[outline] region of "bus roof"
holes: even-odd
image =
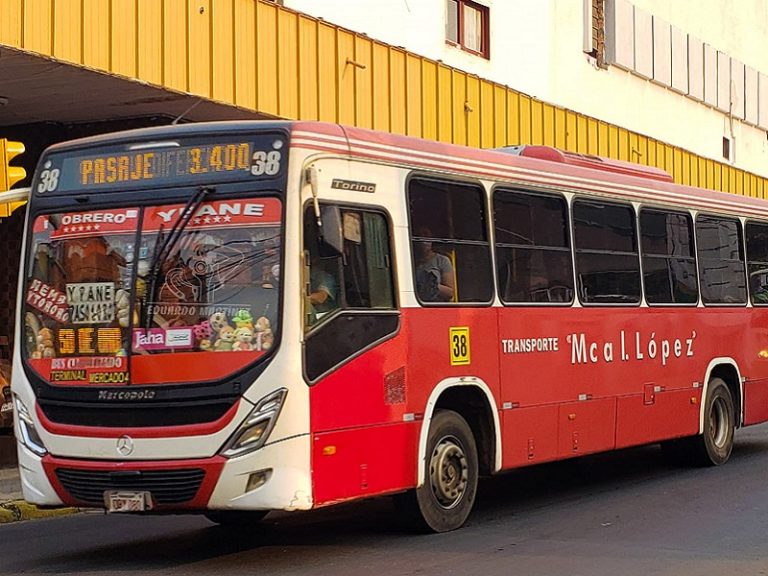
[[[296,122],[292,128],[292,145],[319,151],[349,155],[357,158],[398,164],[416,169],[420,168],[483,178],[511,181],[519,185],[550,188],[601,195],[644,203],[768,218],[768,202],[762,199],[676,184],[666,172],[655,168],[593,156],[579,155],[547,147],[534,146],[528,154],[514,154],[496,149],[480,149],[353,127],[317,122]]]
[[[94,136],[53,145],[45,153],[109,144],[117,139],[141,141],[207,134],[228,134],[258,130],[277,130],[290,132],[292,146],[367,160],[397,164],[415,169],[435,170],[483,178],[511,181],[523,185],[549,187],[609,196],[653,204],[665,204],[688,208],[740,214],[768,218],[768,202],[762,199],[676,184],[668,173],[657,168],[590,155],[568,152],[545,146],[523,146],[498,149],[481,149],[337,124],[312,121],[255,120],[194,123],[152,127]]]

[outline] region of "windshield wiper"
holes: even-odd
[[[168,234],[162,242],[162,226],[159,231],[154,253],[148,274],[149,278],[149,286],[144,295],[143,310],[144,320],[143,324],[146,330],[150,329],[151,317],[149,312],[151,303],[155,302],[158,288],[158,278],[161,265],[174,248],[198,208],[210,193],[216,192],[214,188],[208,187],[200,187],[188,201],[180,213],[179,218],[174,224]]]

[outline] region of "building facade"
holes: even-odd
[[[763,47],[768,34],[768,3],[764,0],[540,0],[385,0],[375,3],[338,1],[285,0],[285,5],[469,73],[516,90],[541,101],[680,147],[697,155],[726,163],[768,177],[768,52]],[[631,150],[631,160],[642,162],[641,150]]]

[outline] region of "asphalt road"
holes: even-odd
[[[664,461],[657,447],[647,447],[521,470],[483,481],[475,511],[464,529],[449,534],[418,536],[405,531],[387,498],[310,513],[269,516],[264,525],[247,532],[222,529],[197,516],[151,517],[113,516],[91,513],[0,526],[0,575],[100,574],[227,575],[255,574],[360,576],[377,575],[562,575],[609,576],[654,575],[768,575],[768,424],[738,432],[732,460],[723,467],[702,469],[678,467]]]

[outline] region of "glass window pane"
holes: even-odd
[[[367,256],[368,274],[370,285],[369,306],[373,308],[394,308],[393,290],[389,254],[389,241],[386,221],[382,215],[371,213],[364,213],[364,223],[365,241],[367,249]]]
[[[564,303],[571,302],[573,297],[573,278],[569,245],[566,201],[562,197],[508,190],[497,190],[494,194],[494,223],[496,236],[497,264],[501,299],[506,302],[553,302]]]
[[[567,206],[562,197],[533,194],[517,191],[497,190],[494,194],[494,221],[497,244],[557,247],[569,247],[569,232],[567,220]]]
[[[482,52],[482,14],[480,10],[474,7],[468,5],[464,5],[463,10],[463,45],[470,50],[477,52]]]
[[[305,212],[304,227],[304,240],[305,250],[308,254],[309,276],[309,294],[306,305],[305,330],[311,327],[340,309],[382,308],[391,309],[395,307],[387,220],[382,214],[359,210],[341,209],[343,232],[343,254],[326,255],[318,242],[319,237],[313,207],[308,207]]]
[[[689,214],[643,209],[640,214],[640,226],[643,261],[643,273],[646,301],[651,304],[695,304],[698,299],[695,261],[693,257],[692,221]]]
[[[486,226],[485,195],[482,187],[470,184],[435,180],[413,179],[409,184],[409,201],[415,290],[420,302],[488,302],[493,298],[493,278]]]
[[[576,250],[605,250],[613,252],[636,253],[636,247],[634,211],[631,207],[593,202],[589,201],[576,200],[573,207],[575,246]]]
[[[763,263],[749,263],[749,278],[750,296],[752,304],[768,304],[768,267]]]
[[[570,251],[562,249],[558,250],[537,250],[521,248],[497,248],[497,261],[500,295],[503,302],[545,302],[570,303],[573,299],[573,279]]]
[[[106,371],[102,369],[91,369],[88,362],[91,357],[112,357],[113,383],[130,383],[126,357],[130,346],[130,303],[134,295],[131,275],[136,254],[142,251],[136,247],[136,229],[140,212],[137,208],[128,208],[37,217],[33,223],[32,251],[25,291],[23,314],[25,337],[21,347],[22,355],[39,374],[56,385],[93,385]],[[59,370],[55,364],[65,358],[72,370]]]
[[[485,195],[483,189],[476,185],[446,181],[415,179],[409,183],[409,199],[412,233],[416,236],[436,238],[487,242],[485,211]]]
[[[577,253],[576,258],[580,296],[583,303],[604,303],[635,304],[640,302],[640,277],[637,257],[633,255],[594,253]]]
[[[703,302],[710,304],[715,303],[738,304],[746,303],[746,289],[744,277],[744,264],[736,261],[715,260],[709,259],[700,259],[699,264],[701,276],[701,292]]]
[[[695,304],[698,298],[695,259],[671,258],[649,256],[643,258],[643,270],[646,301],[652,304]]]
[[[749,276],[749,286],[751,302],[756,305],[768,304],[768,225],[759,223],[749,222],[746,226],[746,246]]]
[[[458,0],[446,0],[446,39],[457,44],[459,40],[458,35]]]
[[[416,262],[416,289],[418,298],[423,302],[487,302],[491,300],[493,291],[492,281],[489,272],[491,264],[487,245],[449,242],[430,242],[417,240],[412,243]]]
[[[761,224],[748,222],[746,226],[747,261],[751,262],[761,262],[768,263],[768,224]]]
[[[689,214],[670,213],[653,210],[642,210],[640,216],[640,225],[643,255],[659,255],[693,257],[693,252],[692,248],[693,244],[691,218]]]
[[[697,250],[699,265],[702,300],[706,303],[746,303],[746,290],[745,265],[742,258],[743,254],[741,239],[741,224],[736,220],[704,216],[700,216],[696,223]]]
[[[146,296],[137,301],[137,316],[142,319],[143,328],[135,332],[132,349],[135,355],[151,356],[177,353],[181,350],[189,353],[218,352],[249,352],[255,357],[270,350],[279,326],[278,308],[280,289],[281,206],[277,199],[258,199],[263,208],[263,217],[246,219],[243,214],[230,214],[226,203],[206,201],[174,242],[167,246],[165,256],[152,276],[152,261],[167,239],[168,227],[175,223],[164,221],[170,213],[176,219],[184,205],[164,206],[145,210],[141,238],[148,243],[148,258],[138,261],[137,293],[142,283],[147,285]],[[158,331],[170,327],[175,329],[175,336],[185,345],[158,347],[154,345],[153,338]],[[163,360],[150,360],[141,362],[157,365]]]

